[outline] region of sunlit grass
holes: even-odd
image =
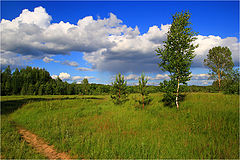
[[[85,96],[85,100],[80,96],[69,97],[69,99],[32,102],[24,106],[11,114],[11,118],[18,124],[42,137],[51,144],[52,144],[61,152],[67,152],[74,158],[124,158],[128,159],[133,158],[229,158],[238,158],[239,154],[238,146],[239,142],[239,97],[234,95],[213,94],[201,93],[192,93],[186,96],[185,101],[180,104],[180,110],[173,108],[164,107],[161,101],[162,94],[152,94],[153,100],[143,111],[134,99],[139,95],[130,95],[130,100],[123,105],[117,106],[111,102],[109,96]]]

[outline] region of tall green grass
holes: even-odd
[[[74,99],[43,101],[35,102],[28,104],[11,114],[11,118],[17,123],[37,134],[56,147],[58,151],[67,152],[74,158],[148,158],[239,158],[239,97],[234,95],[230,95],[202,93],[192,93],[186,96],[185,101],[180,104],[180,111],[173,108],[164,107],[161,101],[162,94],[152,94],[153,100],[143,111],[140,107],[133,99],[138,95],[131,95],[130,100],[123,105],[116,106],[110,101],[109,96],[100,96],[94,97],[88,96],[83,99],[80,95]]]
[[[11,118],[11,113],[29,103],[31,103],[35,101],[39,101],[55,99],[65,99],[70,97],[67,96],[4,96],[2,97],[1,98],[1,158],[4,159],[40,159],[45,158],[44,156],[40,154],[33,148],[27,144],[27,143],[21,136],[18,132],[18,130],[15,123]],[[74,98],[75,97],[71,97],[70,98]]]
[[[4,115],[2,115],[1,118],[1,159],[41,159],[45,158],[45,157],[37,153],[35,149],[28,145],[27,143],[21,136],[18,132],[16,127],[14,123],[8,116]]]

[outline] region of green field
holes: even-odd
[[[93,158],[98,159],[102,158],[111,159],[123,158],[127,159],[134,158],[194,158],[239,158],[239,95],[226,95],[219,93],[188,93],[184,101],[180,103],[180,111],[173,108],[164,107],[161,101],[162,97],[161,93],[149,95],[154,99],[143,111],[134,99],[140,95],[134,94],[129,96],[129,100],[123,105],[114,105],[111,101],[109,95],[101,96],[14,96],[7,96],[1,97],[1,158],[46,158],[39,154],[25,142],[17,132],[16,126],[20,126],[31,131],[41,137],[60,152],[66,152],[73,158],[82,158],[86,159]]]

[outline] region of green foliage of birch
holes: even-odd
[[[164,43],[163,48],[158,48],[156,51],[160,61],[158,64],[162,71],[168,71],[170,75],[169,76],[171,80],[169,83],[169,88],[170,88],[174,87],[171,85],[175,85],[174,88],[171,93],[171,98],[168,100],[173,100],[172,96],[176,97],[175,98],[175,102],[178,109],[179,108],[179,104],[178,104],[180,89],[179,91],[180,85],[181,84],[186,84],[186,82],[190,80],[191,76],[190,67],[193,59],[195,55],[194,54],[194,49],[198,47],[198,45],[194,45],[192,42],[196,40],[196,37],[193,37],[197,34],[191,30],[193,29],[190,27],[191,23],[189,22],[190,16],[190,14],[187,10],[186,12],[176,13],[173,17],[173,21],[171,25],[170,29],[167,33],[167,39]]]
[[[111,98],[112,98],[114,104],[121,104],[128,100],[127,97],[128,97],[127,92],[127,83],[124,79],[124,75],[120,75],[122,74],[120,72],[117,76],[116,74],[116,78],[114,82],[113,84],[112,82],[112,88],[111,92],[112,92]]]
[[[165,80],[161,83],[160,84],[160,90],[166,94],[163,95],[163,99],[162,100],[165,106],[173,107],[175,104],[176,91],[177,85],[176,81],[174,81],[168,80],[170,81]]]

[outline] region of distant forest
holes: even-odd
[[[111,91],[111,85],[97,84],[90,84],[86,78],[80,84],[64,82],[59,78],[54,79],[50,76],[49,72],[44,69],[37,68],[33,67],[33,68],[28,66],[25,68],[20,69],[20,71],[17,67],[13,73],[11,70],[9,65],[3,72],[1,69],[1,96],[10,95],[90,95],[109,94]],[[216,87],[212,86],[188,86],[184,91],[191,92],[217,92]],[[161,86],[152,86],[148,85],[147,88],[148,92],[151,93],[162,92]],[[127,86],[128,93],[138,93],[138,86]]]

